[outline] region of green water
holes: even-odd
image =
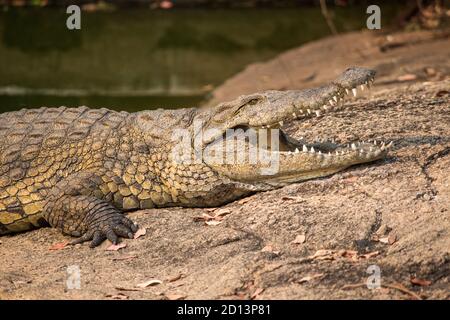
[[[81,30],[71,31],[66,28],[67,15],[64,10],[44,8],[0,11],[0,102],[1,112],[26,107],[87,105],[91,107],[107,107],[131,111],[161,107],[170,108],[198,106],[210,91],[250,63],[267,60],[286,50],[331,34],[318,8],[308,7],[291,9],[205,10],[177,10],[157,11],[140,9],[105,12],[82,12]],[[335,25],[340,32],[362,29],[365,25],[365,7],[333,8]],[[383,19],[387,21],[398,12],[399,6],[391,4],[383,7]]]

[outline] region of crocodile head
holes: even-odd
[[[353,67],[346,70],[334,81],[324,86],[312,89],[285,91],[270,91],[240,97],[233,101],[221,104],[201,113],[204,123],[201,127],[203,135],[202,139],[203,162],[218,173],[235,181],[261,189],[269,189],[304,180],[329,175],[353,165],[373,161],[384,157],[390,145],[374,142],[357,142],[346,145],[329,142],[314,143],[295,139],[286,134],[282,128],[286,123],[320,115],[331,111],[342,102],[346,96],[356,95],[359,90],[368,89],[374,79],[375,71],[357,67]]]

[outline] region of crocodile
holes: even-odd
[[[209,108],[161,109],[131,113],[83,107],[72,108],[68,107],[28,109],[0,114],[0,236],[46,226],[58,228],[65,234],[75,237],[71,245],[88,241],[93,248],[107,239],[116,244],[120,238],[132,238],[139,227],[123,213],[134,210],[172,206],[193,207],[216,207],[253,193],[282,187],[288,184],[329,175],[356,164],[370,162],[385,157],[391,145],[378,142],[361,142],[344,145],[333,141],[309,142],[292,138],[283,129],[284,124],[324,114],[337,108],[345,98],[371,85],[376,71],[359,67],[350,67],[327,85],[305,90],[268,91],[241,96],[234,100]],[[253,161],[237,161],[236,156],[255,149],[262,156]],[[263,156],[277,160],[276,170],[263,172],[262,168],[268,168]],[[242,149],[231,148],[242,135]],[[252,130],[258,133],[256,141],[246,134]],[[217,155],[231,157],[228,161],[221,161]],[[183,152],[173,151],[182,145],[187,146]],[[258,134],[267,131],[265,140]],[[213,152],[217,157],[203,156]]]

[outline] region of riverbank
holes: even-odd
[[[278,190],[256,194],[218,209],[154,209],[131,213],[130,217],[146,230],[146,234],[135,240],[124,240],[125,247],[116,251],[107,251],[107,243],[93,250],[86,245],[60,246],[69,239],[56,230],[47,228],[0,238],[0,251],[2,258],[0,277],[0,299],[449,299],[450,253],[450,188],[447,171],[450,166],[449,37],[429,38],[426,33],[396,34],[376,50],[366,33],[355,33],[315,42],[285,53],[269,63],[251,66],[216,90],[214,98],[227,100],[247,91],[258,91],[265,88],[282,89],[320,84],[352,64],[375,67],[379,76],[372,90],[350,100],[335,112],[295,123],[287,130],[293,137],[334,137],[342,142],[373,139],[395,142],[387,159],[354,167],[330,177],[294,184]],[[69,290],[66,285],[69,265],[81,268],[80,290]],[[367,289],[369,265],[380,272],[380,288]],[[197,218],[203,214],[214,215],[219,214],[224,217],[219,223],[209,225]],[[291,80],[280,72],[280,60],[287,64]],[[266,82],[253,72],[258,69],[269,77]],[[137,285],[150,280],[160,280],[144,288]]]

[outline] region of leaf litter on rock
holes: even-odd
[[[127,244],[123,242],[122,242],[118,244],[112,244],[105,249],[107,251],[117,251],[123,248],[127,247]]]
[[[210,221],[205,221],[205,224],[209,226],[216,226],[222,223],[222,221],[212,220]]]
[[[146,233],[146,228],[141,228],[139,229],[138,229],[134,235],[135,236],[132,238],[137,239],[140,237],[145,235]]]
[[[304,234],[299,234],[301,235],[297,235],[295,239],[290,243],[294,244],[301,244],[305,242],[306,240],[306,235]]]
[[[354,250],[348,250],[344,249],[340,250],[335,250],[321,249],[316,251],[316,253],[309,257],[309,259],[316,260],[335,260],[338,258],[345,258],[353,261],[357,261],[360,259],[368,259],[377,256],[379,253],[379,251],[376,251],[363,254],[358,254],[358,252]]]
[[[309,282],[315,279],[319,278],[323,278],[324,276],[324,274],[322,273],[318,273],[310,275],[304,277],[297,281],[297,282],[301,284],[302,283]]]
[[[213,209],[206,209],[213,214],[203,213],[199,216],[194,216],[194,221],[201,221],[205,222],[205,225],[212,226],[216,226],[222,223],[223,219],[224,216],[229,214],[233,211],[227,208],[223,208],[217,209],[219,208],[215,208]]]
[[[411,284],[419,286],[428,286],[432,284],[432,282],[428,280],[422,279],[415,277],[412,276],[410,279]]]
[[[109,294],[105,296],[115,300],[126,300],[130,298],[126,295],[122,293],[119,293],[114,295],[110,294]]]
[[[178,275],[170,277],[166,280],[169,282],[174,282],[181,279],[183,276],[182,272],[181,274],[180,272]]]
[[[246,203],[250,201],[252,199],[249,197],[245,197],[247,198],[244,198],[238,201],[238,204],[242,204],[241,205]]]
[[[66,248],[69,243],[70,242],[63,242],[61,243],[56,243],[49,247],[49,250],[53,251],[57,250],[61,250],[65,248]]]
[[[186,299],[187,296],[186,295],[178,294],[164,294],[165,297],[169,300],[182,300]]]
[[[135,285],[140,288],[145,288],[151,286],[155,286],[163,283],[161,282],[163,281],[156,279],[151,279],[145,282]]]
[[[261,249],[261,252],[265,252],[272,253],[279,256],[280,252],[279,250],[274,250],[273,246],[270,244],[267,245]]]
[[[252,295],[251,293],[250,299],[253,300],[257,298],[258,298],[259,295],[263,292],[264,292],[265,289],[261,288],[257,288],[253,293]]]
[[[388,244],[390,245],[394,244],[397,240],[397,238],[395,234],[390,234],[390,235],[383,237],[380,238],[374,237],[373,240],[376,241],[380,242],[384,244]]]

